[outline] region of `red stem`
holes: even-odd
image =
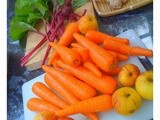
[[[37,47],[35,47],[21,59],[21,64],[19,65],[24,66],[26,63],[30,58],[34,52],[44,44],[47,40],[48,38],[48,41],[53,42],[57,36],[58,28],[60,31],[58,32],[62,33],[61,32],[62,27],[61,26],[65,19],[69,19],[69,17],[65,18],[67,17],[58,18],[62,16],[57,15],[60,14],[61,11],[63,7],[60,7],[62,8],[58,9],[54,15],[54,17],[52,14],[52,20],[50,25],[47,20],[47,24],[50,30],[48,32],[46,27],[45,29],[46,31],[46,35],[43,34],[38,31],[36,32],[38,33],[44,36],[44,37],[36,46]],[[52,46],[48,45],[45,55],[42,62],[42,65],[46,63],[45,62],[49,54],[51,47]],[[83,16],[86,12],[86,9],[83,14],[80,16],[74,13],[69,13],[73,15],[71,16],[76,18],[76,16],[79,17]],[[52,27],[54,27],[55,25],[55,29],[52,29]]]
[[[55,33],[51,34],[50,42],[53,42],[57,34],[56,35],[57,31],[65,19],[64,17],[60,22],[61,23],[57,24],[56,29],[55,27],[54,32]],[[46,51],[45,55],[42,61],[42,65],[44,65],[49,54],[51,47],[49,44],[48,47]]]
[[[51,47],[52,46],[48,45],[46,52],[41,65],[44,65],[46,61],[50,51]]]
[[[36,50],[42,46],[47,40],[47,36],[46,36],[35,46],[37,47],[35,47],[21,59],[21,64],[19,65],[24,66],[28,60]],[[49,34],[49,33],[48,32],[48,34]]]

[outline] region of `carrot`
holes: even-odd
[[[129,40],[125,38],[123,38],[112,36],[102,32],[93,30],[89,30],[89,32],[88,30],[85,36],[87,37],[97,44],[103,44],[103,43],[105,39],[108,40],[113,40],[117,42],[119,42],[125,44],[129,44]]]
[[[55,94],[55,93],[50,90],[46,85],[41,82],[37,82],[33,84],[32,89],[33,93],[34,93],[41,98],[50,103],[60,108],[65,108],[67,105],[67,103],[66,103],[56,95]]]
[[[68,71],[64,69],[63,72],[72,76],[73,74]]]
[[[78,78],[83,81],[87,83],[99,91],[103,93],[106,93],[113,94],[109,92],[115,90],[117,87],[117,83],[115,79],[110,79],[106,80],[102,79],[101,78],[97,76],[93,73],[87,69],[81,66],[77,66],[76,68],[70,66],[64,63],[63,61],[59,60],[57,61],[57,65],[64,69],[68,70],[69,72],[73,74]],[[106,87],[108,86],[112,86],[112,88],[113,90],[110,90]],[[110,84],[110,81],[114,81],[113,83],[115,84]]]
[[[75,97],[68,89],[63,86],[62,85],[58,80],[54,78],[49,74],[45,74],[44,79],[47,85],[59,94],[60,94],[63,99],[69,104],[71,104],[75,103],[76,100],[78,102],[79,101],[78,98]]]
[[[61,59],[59,55],[57,55],[54,60],[53,59],[52,66],[53,66],[57,68],[59,67],[56,65],[56,61]]]
[[[117,52],[111,51],[108,50],[109,53],[114,56],[117,56],[119,60],[128,60],[130,58],[128,56]]]
[[[50,43],[50,44],[55,50],[64,62],[70,65],[75,67],[76,66],[80,64],[81,62],[81,57],[79,53],[67,47],[60,45],[59,45],[55,43]]]
[[[117,60],[119,60],[114,56],[110,54],[103,48],[99,46],[93,42],[88,39],[88,38],[77,33],[74,33],[73,37],[74,35],[74,37],[78,42],[89,50],[89,54],[91,58],[97,66],[101,68],[101,69],[105,71],[109,71],[115,68],[117,64]]]
[[[87,61],[89,58],[89,53],[88,49],[83,47],[84,48],[71,48],[76,51],[80,54],[80,55],[82,59],[83,62]]]
[[[83,46],[78,43],[71,43],[71,46],[75,48],[85,48]]]
[[[153,56],[153,51],[149,49],[142,48],[137,46],[131,46],[120,43],[110,40],[111,41],[105,40],[103,44],[103,45],[105,49],[117,52],[128,55],[144,56],[151,57]]]
[[[62,95],[63,99],[65,99],[68,104],[74,104],[80,101],[79,99],[73,96],[70,92],[71,91],[67,91],[69,90],[65,88],[56,81],[56,79],[52,79],[54,78],[50,76],[52,75],[46,74],[44,80],[45,78],[45,82],[49,84],[48,85],[52,87],[55,91],[57,91],[60,95],[61,97]],[[91,118],[91,120],[98,120],[98,118],[96,114],[92,113],[86,113],[85,115]]]
[[[112,77],[109,75],[104,75],[103,73],[103,76],[101,78],[102,81],[106,81],[107,85],[106,84],[107,89],[106,87],[107,91],[108,94],[113,94],[114,92],[117,88],[118,84],[116,80]]]
[[[41,99],[37,98],[30,98],[27,102],[27,108],[32,111],[39,112],[46,111],[47,112],[51,112],[56,113],[54,112],[60,110],[60,109],[52,104],[45,101]]]
[[[110,76],[117,75],[118,75],[121,70],[122,67],[121,66],[117,66],[115,69],[107,72],[104,72],[108,75],[112,75]]]
[[[62,117],[60,118],[56,119],[58,120],[74,120],[74,119],[67,117]]]
[[[73,35],[73,33],[79,33],[78,25],[77,22],[70,22],[66,28],[63,34],[57,44],[59,44],[65,46],[69,46],[70,43],[74,40]],[[50,58],[49,59],[48,64],[51,65],[53,61],[57,54],[54,50]]]
[[[60,117],[62,116],[66,116],[78,113],[96,112],[108,111],[112,109],[113,108],[112,105],[112,100],[110,95],[101,95],[99,96],[85,100],[79,102],[69,106],[62,110],[56,111],[56,113],[55,114]]]
[[[83,63],[83,66],[92,72],[99,77],[103,76],[102,75],[101,71],[99,70],[97,66],[90,62],[87,61]]]
[[[47,75],[45,76],[46,80],[53,79],[53,78],[57,80],[59,82],[73,94],[78,98],[81,99],[81,100],[90,98],[95,96],[96,94],[96,93],[95,89],[90,86],[87,84],[81,81],[74,77],[73,76],[61,71],[49,66],[45,65],[42,66],[42,67],[44,71],[45,71],[49,74],[52,75],[52,79],[51,76]]]

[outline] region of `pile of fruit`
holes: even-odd
[[[41,82],[36,82],[32,87],[33,93],[38,97],[29,99],[27,103],[27,106],[29,110],[40,113],[35,116],[35,120],[73,120],[67,116],[71,115],[81,113],[92,120],[98,120],[99,118],[97,112],[108,111],[114,108],[119,114],[124,115],[128,115],[132,114],[137,111],[141,105],[143,97],[144,99],[153,100],[153,71],[147,71],[141,74],[139,69],[136,65],[129,63],[123,66],[119,66],[120,61],[127,61],[131,55],[137,56],[139,55],[143,56],[152,57],[153,55],[152,50],[147,49],[136,46],[131,46],[128,39],[124,38],[120,38],[108,35],[97,30],[98,28],[98,24],[96,20],[93,16],[82,16],[77,22],[73,22],[69,23],[62,36],[57,43],[51,42],[49,44],[54,50],[49,60],[47,65],[43,65],[42,68],[45,72],[44,80],[45,84]]]

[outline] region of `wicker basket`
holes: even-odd
[[[125,3],[123,4],[122,8],[115,10],[110,8],[108,3],[107,0],[92,0],[94,7],[99,16],[106,17],[106,16],[110,16],[126,12],[130,10],[132,10],[143,6],[153,2],[153,0],[129,0]]]

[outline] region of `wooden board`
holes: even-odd
[[[31,58],[27,63],[25,66],[30,70],[34,70],[39,68],[41,67],[41,63],[43,59],[44,55],[46,51],[47,46],[47,44],[48,46],[47,41],[43,46],[34,53]],[[26,44],[26,48],[25,53],[27,53],[32,50],[43,37],[44,36],[39,35],[36,33],[32,32],[28,32],[27,40]],[[86,15],[91,15],[95,16],[94,9],[91,1],[89,1],[89,2],[77,9],[75,11],[76,14],[82,15],[85,9],[87,10]],[[43,23],[38,23],[37,25],[37,29],[43,33],[45,33],[44,28],[44,27]],[[51,50],[50,53],[52,52]]]
[[[133,114],[129,116],[123,116],[119,115],[113,108],[112,110],[107,112],[103,112],[99,113],[99,120],[151,120],[153,117],[153,101],[143,100],[142,105],[138,111]],[[26,106],[28,100],[33,97],[37,97],[32,91],[32,85],[36,82],[43,82],[45,85],[44,78],[44,74],[41,75],[29,81],[24,84],[23,83],[22,90],[23,102],[24,112],[24,116],[25,120],[33,120],[33,119],[36,114],[36,112],[33,112],[29,110]],[[119,37],[124,37],[129,39],[131,43],[131,45],[137,45],[143,47],[145,47],[144,46],[137,34],[134,30],[130,29],[126,31],[118,36]],[[121,61],[121,65],[123,65],[127,63],[131,63],[135,64],[139,68],[141,72],[145,71],[144,67],[143,66],[140,62],[136,56],[130,56],[129,60],[122,62]],[[75,114],[75,115],[70,116],[76,120],[89,120],[81,114]]]

